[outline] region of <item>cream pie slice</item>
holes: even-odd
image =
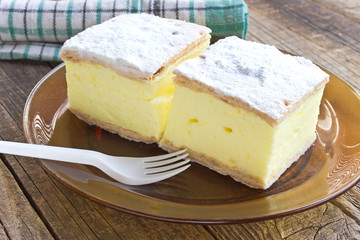
[[[236,37],[228,37],[212,45],[196,58],[188,60],[174,69],[175,94],[164,135],[160,142],[160,146],[165,149],[171,151],[183,148],[187,148],[192,160],[254,188],[266,189],[272,185],[288,167],[302,155],[313,143],[316,138],[315,130],[319,112],[319,107],[325,85],[328,81],[329,76],[310,61],[303,58],[284,54],[272,46],[243,40]]]
[[[147,14],[124,14],[87,29],[66,41],[61,51],[61,55],[66,65],[66,78],[68,90],[69,109],[80,118],[90,124],[94,124],[128,139],[150,143],[159,141],[163,133],[166,124],[174,90],[172,69],[183,61],[196,56],[209,45],[210,29],[206,27],[195,24],[173,19],[166,19]]]

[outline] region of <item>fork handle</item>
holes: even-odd
[[[0,141],[0,153],[10,154],[22,156],[38,158],[52,160],[75,163],[91,165],[95,165],[98,161],[102,154],[101,153],[89,150],[78,149],[62,147],[51,146],[45,145],[31,144],[15,142],[5,141]]]

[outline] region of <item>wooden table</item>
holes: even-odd
[[[330,202],[298,214],[260,222],[226,225],[200,225],[169,223],[140,217],[117,211],[94,202],[77,194],[47,174],[35,159],[0,154],[0,239],[170,239],[340,239],[360,239],[360,184]],[[360,91],[360,2],[356,0],[286,0],[248,0],[250,23],[248,39],[274,45],[281,49],[306,57],[323,66],[344,80],[356,90]],[[25,142],[22,130],[22,111],[29,92],[39,80],[43,76],[58,64],[38,61],[0,61],[0,140]]]

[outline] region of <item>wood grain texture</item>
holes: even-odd
[[[17,181],[14,177],[14,173],[11,172],[6,164],[17,162],[17,160],[13,157],[0,154],[0,220],[1,225],[0,232],[0,239],[7,239],[5,238],[14,239],[51,239],[52,237],[45,225],[33,208],[26,195],[22,190]],[[3,132],[16,132],[17,128],[11,117],[3,107],[2,101],[1,103],[0,108],[0,119],[7,122],[7,127],[13,124],[13,128],[0,128],[1,138],[7,135]],[[17,135],[16,134],[11,136],[13,137]]]
[[[295,54],[304,56],[334,73],[356,89],[360,89],[360,83],[359,79],[360,73],[360,38],[360,23],[356,22],[329,9],[324,9],[318,4],[307,1],[286,1],[285,5],[282,0],[276,1],[249,0],[248,2],[249,6],[250,25],[249,29],[248,39],[268,43]]]
[[[34,210],[23,193],[21,189],[17,184],[17,182],[7,168],[5,167],[2,161],[0,163],[0,216],[2,228],[2,232],[0,229],[0,239],[5,239],[2,237],[7,237],[11,239],[51,239],[52,237],[48,230],[45,226],[43,222]]]
[[[331,9],[331,10],[360,23],[360,2],[356,0],[345,1],[333,0],[313,0],[313,2],[315,2],[325,8]]]
[[[245,224],[213,225],[199,225],[168,223],[139,217],[108,208],[83,197],[69,189],[47,174],[35,159],[0,155],[0,239],[171,239],[360,239],[360,188],[359,184],[341,196],[325,204],[307,211],[289,216],[271,220]],[[356,90],[360,91],[360,18],[359,1],[351,0],[346,1],[324,0],[247,0],[250,20],[248,39],[274,45],[279,48],[308,58],[339,76]],[[22,111],[27,97],[34,85],[51,69],[58,64],[34,61],[0,61],[0,128],[0,139],[23,142],[22,123]]]

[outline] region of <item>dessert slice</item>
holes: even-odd
[[[191,159],[224,175],[229,175],[233,178],[251,187],[265,189],[272,185],[288,167],[302,155],[312,144],[316,138],[315,130],[319,111],[319,106],[325,85],[328,81],[328,75],[316,66],[306,59],[283,54],[274,47],[253,42],[242,40],[236,37],[229,37],[215,43],[196,58],[188,60],[174,69],[175,77],[175,94],[164,135],[160,142],[160,147],[171,151],[187,147]]]
[[[209,45],[210,30],[206,27],[178,20],[166,19],[147,14],[124,14],[103,23],[89,28],[68,40],[64,44],[61,54],[66,66],[66,78],[68,90],[69,109],[80,118],[90,124],[94,124],[132,140],[148,142],[157,142],[162,135],[166,124],[174,90],[172,69],[182,61],[196,56]]]

